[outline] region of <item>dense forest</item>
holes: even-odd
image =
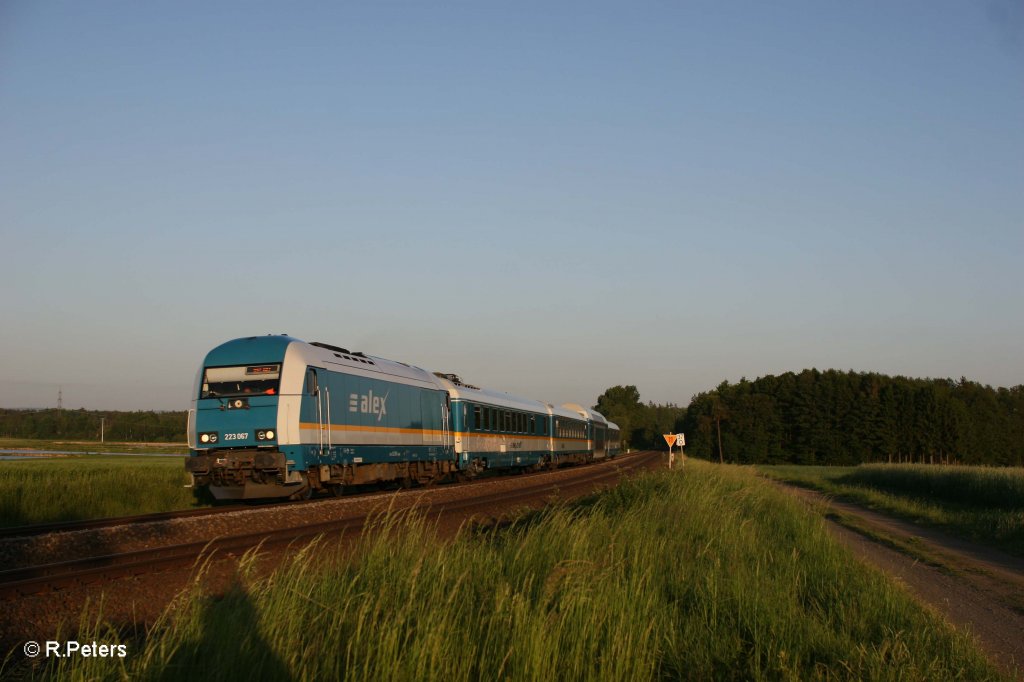
[[[1024,465],[1024,386],[994,389],[965,379],[914,379],[869,373],[805,370],[798,374],[789,373],[730,384],[724,382],[714,390],[694,397],[681,424],[688,437],[688,451],[698,456],[747,463],[849,464],[880,461],[955,462],[969,464]]]
[[[687,436],[687,453],[698,457],[741,463],[854,464],[864,462],[955,462],[969,464],[1024,465],[1024,386],[996,389],[963,379],[914,379],[876,374],[813,369],[730,384],[724,381],[716,389],[696,395],[685,410],[672,405],[642,404],[635,386],[614,386],[599,398],[596,408],[621,426],[624,439],[631,447],[666,447],[659,434],[681,432]]]
[[[155,442],[186,442],[186,415],[185,411],[169,412],[139,411],[132,412],[47,409],[42,411],[34,410],[0,409],[0,438],[100,440],[102,425],[104,439],[108,441]]]

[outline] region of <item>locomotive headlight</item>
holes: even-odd
[[[204,443],[208,443],[210,438],[209,434],[208,434],[203,433],[200,437],[200,441]]]
[[[266,431],[266,437],[269,441],[270,440],[274,439],[275,435],[275,432],[271,429]]]
[[[272,440],[275,435],[274,431],[271,429],[262,429],[257,431],[256,435],[258,440],[262,441],[265,440]]]
[[[205,444],[214,444],[218,442],[219,438],[217,432],[207,432],[199,434],[199,439],[200,443]]]

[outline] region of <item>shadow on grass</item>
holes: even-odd
[[[199,636],[186,642],[173,654],[169,662],[149,679],[161,682],[202,679],[255,682],[293,679],[290,670],[260,633],[260,616],[249,595],[241,585],[237,584],[222,598],[208,598],[201,607]],[[301,646],[301,642],[295,642],[295,646]]]

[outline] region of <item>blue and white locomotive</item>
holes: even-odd
[[[559,407],[465,384],[456,375],[432,373],[417,367],[321,343],[309,343],[286,336],[264,336],[232,340],[209,351],[198,373],[188,423],[190,455],[185,464],[197,487],[207,487],[217,499],[299,498],[325,489],[339,495],[346,486],[393,481],[407,485],[475,475],[489,469],[536,469],[615,456],[619,451],[619,428],[595,411],[571,404]]]

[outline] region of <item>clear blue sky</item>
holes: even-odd
[[[722,381],[813,367],[973,379],[1004,387],[1024,382],[1024,4],[1016,0],[949,2],[351,3],[63,2],[5,0],[0,9],[0,406],[52,406],[62,385],[65,408],[185,409],[198,363],[209,348],[233,337],[285,332],[465,376],[474,383],[548,401],[592,403],[607,386],[636,384],[644,400],[681,403]]]

